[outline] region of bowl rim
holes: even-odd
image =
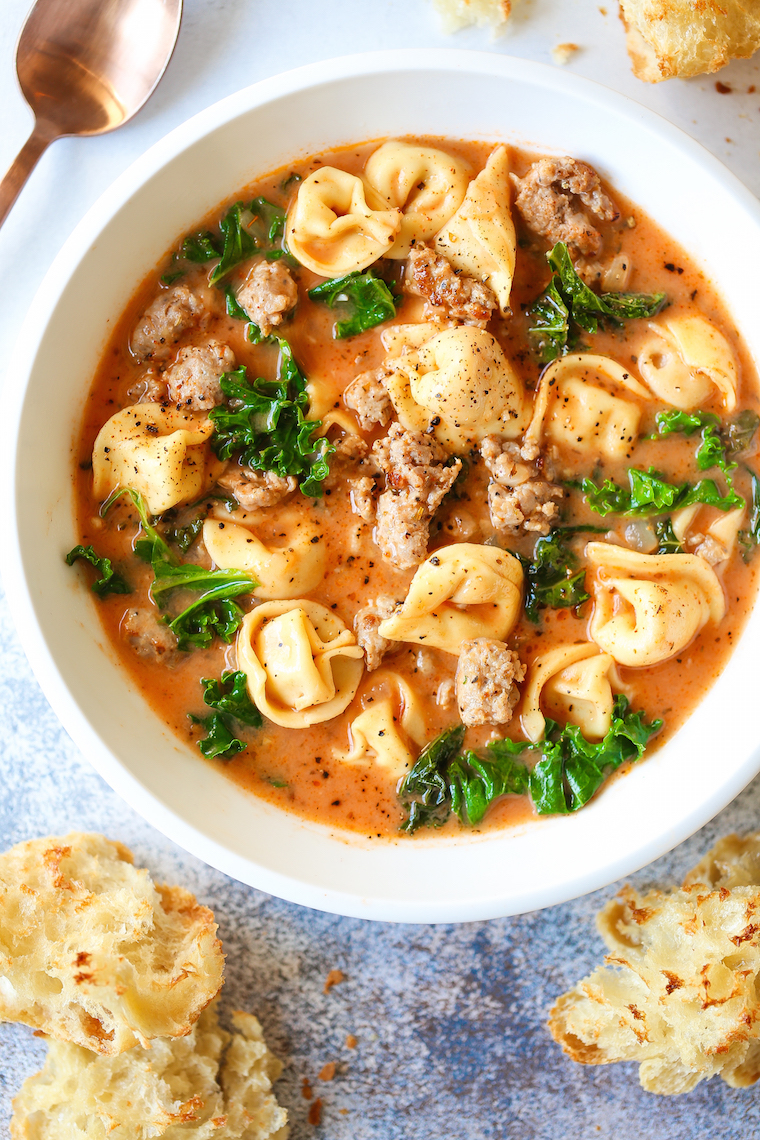
[[[603,863],[568,889],[565,882],[532,892],[530,899],[514,898],[421,907],[330,888],[316,889],[314,885],[257,865],[198,830],[128,771],[89,722],[70,691],[47,644],[24,573],[16,509],[16,494],[4,496],[5,534],[0,564],[19,637],[35,674],[58,719],[95,769],[134,810],[174,842],[224,873],[289,901],[343,915],[389,921],[451,922],[476,920],[539,909],[588,893],[644,866],[690,836],[730,802],[760,770],[760,753],[756,748],[707,801],[631,853]],[[536,62],[488,52],[411,48],[356,54],[305,65],[255,83],[220,100],[179,125],[142,154],[110,185],[83,217],[55,257],[31,305],[11,357],[7,375],[32,377],[33,363],[48,322],[75,271],[110,220],[153,175],[191,145],[254,108],[319,85],[382,73],[443,70],[482,73],[535,83],[556,94],[567,92],[604,100],[622,119],[636,120],[712,173],[760,226],[760,202],[721,161],[676,126],[622,94],[593,81]],[[27,386],[6,384],[7,412],[4,421],[3,461],[7,486],[15,488],[18,434]]]

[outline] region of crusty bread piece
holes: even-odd
[[[242,1012],[232,1015],[236,1031],[231,1035],[219,1027],[215,1004],[211,1004],[186,1037],[154,1040],[148,1050],[138,1047],[117,1056],[106,1057],[69,1043],[51,1042],[43,1070],[26,1081],[13,1103],[12,1140],[149,1140],[161,1136],[168,1140],[208,1140],[285,1140],[287,1112],[279,1106],[271,1090],[283,1067],[266,1046],[258,1019]]]
[[[640,1084],[649,1091],[666,1094],[690,1091],[702,1080],[718,1074],[732,1087],[746,1087],[760,1079],[760,885],[755,885],[760,864],[760,832],[743,840],[733,835],[717,844],[688,876],[684,887],[670,892],[651,891],[643,895],[627,886],[599,912],[598,928],[611,952],[605,960],[607,968],[599,968],[560,998],[550,1014],[550,1032],[573,1059],[590,1065],[623,1060],[638,1061]]]
[[[683,78],[716,71],[735,58],[749,58],[760,46],[760,8],[755,0],[620,0],[620,13],[626,28],[628,51],[637,77],[650,83],[677,76]]]
[[[696,883],[705,883],[714,888],[724,887],[731,889],[738,886],[760,886],[760,830],[743,837],[731,834],[720,840],[687,875],[684,881],[684,887]]]
[[[511,13],[511,0],[434,0],[434,5],[441,17],[441,21],[444,32],[452,33],[471,25],[491,25],[497,33],[503,29]]]
[[[39,839],[20,844],[0,856],[0,1019],[21,1021],[48,1034],[105,1054],[116,1054],[157,1037],[185,1035],[223,983],[223,957],[212,913],[181,887],[155,886],[146,870],[135,869],[129,849],[98,835],[73,833],[63,838]]]

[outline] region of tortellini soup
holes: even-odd
[[[394,138],[313,156],[247,185],[178,238],[120,316],[92,385],[76,451],[80,542],[67,557],[93,593],[110,645],[148,701],[188,746],[188,780],[197,761],[215,764],[232,780],[288,812],[376,839],[506,826],[542,814],[579,811],[619,769],[640,761],[677,731],[724,666],[755,596],[760,520],[757,456],[760,403],[756,370],[719,297],[684,251],[580,158],[535,156],[505,144],[432,138]]]

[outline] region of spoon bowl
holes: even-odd
[[[0,225],[6,216],[41,154],[55,138],[76,135],[87,136],[105,133],[122,125],[140,110],[158,84],[171,58],[179,31],[183,0],[37,0],[23,27],[17,47],[17,75],[21,89],[35,116],[35,127],[29,139],[0,185]]]

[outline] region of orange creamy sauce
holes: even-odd
[[[396,835],[403,817],[393,781],[381,769],[349,767],[332,754],[349,748],[349,724],[364,707],[388,693],[389,669],[411,683],[421,700],[430,739],[459,720],[455,701],[444,708],[435,702],[440,685],[454,676],[457,659],[441,651],[401,645],[376,672],[366,672],[351,706],[334,720],[306,729],[286,729],[265,720],[263,729],[240,731],[250,747],[223,766],[227,776],[259,796],[299,815],[374,837]],[[134,401],[126,394],[146,370],[131,355],[127,344],[134,325],[159,288],[157,276],[166,270],[167,259],[146,279],[117,323],[92,386],[76,453],[80,538],[124,568],[134,593],[106,598],[97,604],[108,636],[132,682],[169,726],[188,743],[199,738],[187,715],[207,716],[199,680],[237,667],[234,644],[181,654],[174,666],[139,658],[119,634],[126,607],[151,606],[147,593],[153,572],[131,553],[138,520],[121,500],[102,521],[92,494],[89,466],[96,432],[111,415]],[[372,527],[351,512],[348,490],[337,463],[322,500],[307,500],[298,492],[277,506],[259,512],[256,533],[266,546],[283,544],[298,518],[316,519],[327,570],[323,582],[308,596],[333,609],[350,629],[356,611],[382,593],[403,601],[414,571],[400,571],[384,561],[372,538]],[[736,555],[719,571],[728,599],[727,615],[719,625],[709,623],[682,654],[662,664],[644,669],[617,668],[634,708],[665,720],[665,727],[650,747],[658,746],[680,726],[722,670],[754,600],[757,574]],[[613,192],[622,215],[619,223],[605,230],[605,254],[623,251],[632,261],[633,275],[626,288],[639,292],[666,291],[673,311],[697,310],[721,330],[736,351],[740,379],[738,408],[759,409],[756,369],[714,289],[672,240],[638,209]],[[339,407],[342,390],[358,373],[380,365],[385,355],[379,336],[387,324],[345,341],[331,339],[336,313],[307,299],[306,291],[322,279],[303,267],[294,273],[299,284],[299,305],[282,329],[304,374],[319,391],[322,405]],[[529,351],[523,311],[547,285],[546,244],[524,229],[515,211],[518,234],[517,268],[512,293],[513,319],[494,318],[490,325],[527,388],[535,388],[542,367]],[[657,467],[672,481],[698,480],[693,458],[698,438],[673,435],[662,441],[639,440],[628,460],[613,464],[572,452],[559,455],[559,478],[610,477],[627,487],[627,467]],[[487,473],[475,452],[462,496],[446,499],[431,525],[429,552],[458,540],[472,527],[476,543],[496,537],[487,509]],[[250,344],[245,338],[245,324],[225,316],[223,294],[206,286],[207,268],[201,266],[186,275],[187,284],[213,298],[214,314],[206,329],[186,332],[180,344],[202,343],[212,337],[227,343],[250,376],[274,377],[278,349]],[[591,602],[579,611],[543,609],[539,626],[522,618],[508,641],[526,664],[555,645],[586,641]],[[281,183],[292,170],[304,176],[326,163],[357,173],[377,143],[318,156],[245,187],[232,201],[261,195],[284,207],[297,187],[284,194]],[[630,321],[621,332],[602,332],[587,339],[586,349],[633,365],[648,322]],[[518,822],[534,814],[527,797],[507,796],[493,807],[480,829]],[[563,504],[561,524],[607,525],[575,492]],[[425,139],[469,161],[475,173],[485,165],[491,145]],[[422,320],[422,301],[405,295],[393,324]],[[530,557],[535,536],[501,539],[499,545]],[[468,729],[466,747],[479,747],[504,728]],[[665,406],[647,402],[640,435],[653,431],[655,412]],[[511,150],[512,168],[522,175],[533,157]],[[200,542],[183,557],[188,561],[211,565]],[[741,465],[735,476],[736,489],[747,499],[750,480]],[[215,225],[227,205],[210,214],[198,229]],[[246,264],[230,278],[236,286],[251,266]],[[622,538],[628,520],[609,520]],[[519,705],[508,734],[519,736]],[[256,602],[245,596],[237,601],[247,610]],[[718,398],[704,410],[722,412]],[[370,442],[388,429],[363,434]],[[711,521],[705,508],[700,530]],[[460,826],[452,819],[444,831]],[[573,547],[582,554],[583,539]]]

